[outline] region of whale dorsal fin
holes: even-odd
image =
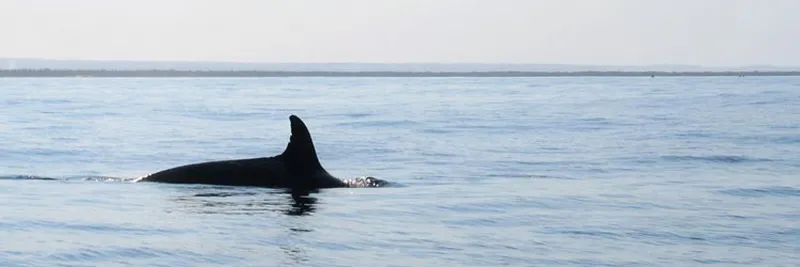
[[[296,171],[309,172],[309,173],[323,170],[316,153],[312,139],[307,127],[301,119],[294,114],[289,117],[291,125],[291,135],[289,143],[282,154],[287,160],[292,169]]]

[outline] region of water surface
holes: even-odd
[[[52,78],[0,79],[0,248],[0,266],[608,266],[797,266],[800,255],[800,77],[726,77],[570,78]],[[290,113],[305,119],[324,167],[339,178],[374,176],[397,184],[387,188],[340,188],[299,196],[276,189],[129,182],[134,178],[177,165],[212,160],[268,156],[280,153],[288,141]]]

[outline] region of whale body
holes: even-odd
[[[387,183],[372,177],[350,180],[341,180],[328,173],[320,164],[310,133],[304,122],[295,115],[290,115],[291,133],[290,141],[283,152],[277,156],[231,160],[213,161],[186,165],[164,170],[143,177],[138,181],[152,182],[204,184],[299,189],[306,190],[343,187],[376,187]]]

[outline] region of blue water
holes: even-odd
[[[800,77],[737,77],[608,78],[270,78],[258,79],[186,78],[42,78],[0,79],[0,266],[593,266],[799,266],[800,247]],[[131,179],[170,167],[202,161],[277,155],[289,141],[289,114],[298,114],[310,128],[322,163],[332,174],[344,178],[374,176],[394,183],[391,187],[330,189],[294,198],[278,189],[136,183]]]

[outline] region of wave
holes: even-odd
[[[0,176],[0,180],[59,180],[58,178],[46,177],[30,175],[8,175],[6,176]]]
[[[100,182],[123,183],[134,183],[140,180],[142,178],[125,178],[106,176],[72,176],[56,178],[57,177],[50,177],[30,175],[8,175],[4,176],[0,176],[0,180],[34,180],[57,181],[83,181]],[[342,179],[349,187],[354,188],[381,187],[403,187],[403,185],[372,177],[355,177],[357,178]]]
[[[577,180],[581,179],[579,178],[565,176],[547,175],[534,174],[525,177],[527,177],[533,179],[548,179],[567,180]]]
[[[764,158],[757,158],[744,156],[734,155],[719,155],[699,156],[677,155],[668,155],[666,156],[661,156],[661,159],[672,161],[700,161],[716,163],[730,163],[732,164],[737,163],[760,162],[771,162],[775,160]]]
[[[34,180],[57,181],[86,181],[109,182],[133,182],[138,178],[125,178],[105,176],[77,176],[55,177],[51,177],[32,175],[3,175],[5,176],[0,176],[0,180]]]
[[[82,176],[80,177],[75,177],[65,178],[68,179],[75,179],[85,181],[107,182],[134,182],[138,180],[138,178],[122,178],[118,177],[100,176]]]
[[[366,119],[365,121],[353,122],[345,122],[336,124],[336,126],[340,126],[363,127],[400,127],[400,128],[413,126],[419,124],[418,122],[410,120],[374,120],[370,121]]]
[[[738,188],[734,189],[722,190],[718,191],[718,193],[726,195],[745,197],[766,197],[770,196],[783,197],[800,197],[800,189],[792,187],[784,186],[772,186],[774,187],[752,188]]]

